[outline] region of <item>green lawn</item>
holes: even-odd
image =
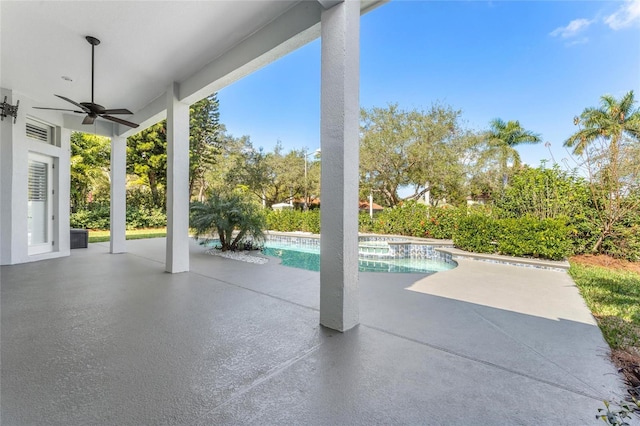
[[[640,274],[633,272],[612,270],[604,267],[588,266],[572,263],[569,273],[576,283],[588,306],[597,320],[605,338],[612,349],[630,349],[634,352],[640,353]]]
[[[135,239],[142,239],[149,238],[166,237],[166,228],[159,228],[155,229],[146,229],[126,230],[126,240]],[[110,230],[89,230],[89,243],[101,242],[105,242],[110,240]]]

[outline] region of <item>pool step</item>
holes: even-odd
[[[388,244],[384,244],[378,243],[374,244],[360,243],[359,246],[359,256],[367,258],[394,258],[393,254],[390,253],[390,249]]]

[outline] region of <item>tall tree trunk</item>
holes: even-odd
[[[198,200],[198,201],[203,202],[204,202],[204,194],[205,188],[204,181],[202,181],[199,189]]]
[[[598,239],[594,245],[592,249],[592,253],[596,254],[600,252],[603,243],[605,238],[610,234],[611,226],[611,224],[606,224]]]
[[[190,200],[192,196],[194,191],[195,181],[195,177],[194,179],[195,172],[190,176],[189,183],[189,198]]]
[[[152,200],[155,207],[162,207],[160,203],[159,202],[159,198],[157,186],[157,182],[155,174],[152,170],[148,174],[148,176],[149,184],[152,195]]]

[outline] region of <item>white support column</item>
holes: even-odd
[[[71,186],[69,170],[70,170],[70,155],[71,149],[70,142],[72,130],[64,128],[59,128],[60,146],[61,151],[56,165],[57,169],[54,178],[57,182],[57,187],[55,199],[56,210],[55,217],[59,218],[58,222],[55,226],[58,235],[53,235],[61,256],[70,256],[70,196]]]
[[[126,252],[126,138],[113,136],[111,142],[110,201],[110,253],[122,253]]]
[[[188,239],[189,211],[189,105],[180,102],[177,97],[178,91],[177,83],[173,83],[167,90],[167,227],[166,260],[165,271],[172,273],[184,272],[189,270],[189,243]]]
[[[347,0],[322,12],[321,21],[322,62],[321,79],[321,136],[322,164],[321,227],[320,324],[339,331],[346,331],[359,323],[358,274],[358,175],[359,153],[359,46],[360,0]]]

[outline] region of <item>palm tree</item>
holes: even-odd
[[[252,246],[264,241],[265,236],[263,231],[266,227],[266,218],[261,210],[246,194],[234,193],[214,193],[203,202],[195,202],[191,204],[190,226],[193,230],[196,239],[204,238],[205,243],[217,233],[222,251],[236,251],[242,242],[251,242]],[[249,240],[245,241],[248,236]]]
[[[519,152],[514,148],[518,145],[528,143],[538,143],[542,141],[539,135],[524,129],[517,120],[505,122],[497,117],[490,122],[490,130],[486,132],[485,137],[487,141],[488,148],[483,157],[497,157],[500,171],[503,177],[503,186],[506,186],[507,182],[508,163],[511,161],[514,166],[519,166],[521,162]]]
[[[633,109],[635,103],[633,91],[629,91],[619,101],[610,95],[601,96],[601,106],[597,108],[590,107],[585,109],[580,116],[574,119],[574,125],[582,124],[582,128],[565,141],[565,146],[574,148],[573,153],[580,156],[587,147],[597,139],[602,138],[609,141],[611,150],[617,153],[622,137],[629,136],[640,140],[640,109]]]
[[[604,241],[608,238],[614,238],[614,245],[620,246],[626,243],[619,229],[626,219],[636,214],[640,205],[640,197],[634,196],[640,192],[640,165],[637,160],[640,149],[640,109],[635,109],[634,91],[630,91],[619,100],[610,95],[601,96],[600,108],[586,107],[580,116],[574,119],[574,124],[580,125],[580,129],[566,140],[564,145],[573,148],[573,154],[582,156],[589,175],[593,204],[597,213],[597,223],[599,235],[592,249],[596,253],[602,251]]]

